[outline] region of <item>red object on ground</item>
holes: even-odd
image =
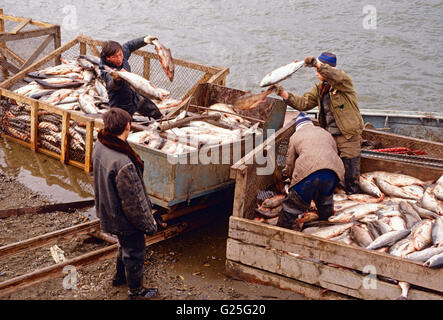
[[[401,147],[397,147],[395,148],[376,149],[374,149],[370,151],[379,152],[392,153],[399,154],[418,155],[423,155],[427,154],[426,152],[419,150],[413,150],[409,148]]]

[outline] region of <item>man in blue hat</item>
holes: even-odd
[[[331,134],[324,129],[313,125],[311,119],[302,112],[296,117],[296,131],[290,138],[286,161],[286,165],[283,171],[284,176],[290,177],[291,182],[287,197],[283,203],[283,207],[278,220],[277,226],[290,229],[297,217],[301,215],[310,207],[311,201],[314,201],[319,215],[319,220],[326,220],[334,214],[333,199],[333,192],[338,181],[343,179],[344,175],[344,167],[342,162],[337,153],[337,149],[336,144]]]
[[[359,193],[360,159],[361,145],[362,139],[361,134],[364,127],[364,123],[359,110],[358,105],[356,92],[351,78],[342,70],[336,68],[337,59],[336,55],[330,52],[324,52],[317,58],[310,56],[304,59],[305,66],[311,67],[315,67],[317,77],[320,81],[309,91],[300,96],[285,91],[282,86],[278,84],[274,85],[276,89],[276,94],[282,97],[286,104],[300,111],[306,111],[318,106],[319,110],[319,122],[320,126],[328,131],[333,137],[337,145],[339,155],[343,162],[345,169],[345,190],[347,194]]]

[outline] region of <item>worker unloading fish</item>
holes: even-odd
[[[337,59],[335,54],[328,52],[324,52],[317,58],[310,56],[304,59],[304,65],[308,67],[315,67],[317,76],[320,81],[309,91],[300,96],[287,92],[278,82],[269,88],[275,88],[276,94],[282,97],[286,104],[300,111],[306,111],[318,106],[319,110],[319,122],[321,127],[326,129],[333,137],[337,145],[339,155],[343,162],[345,169],[345,190],[347,194],[354,194],[359,192],[360,160],[361,145],[362,139],[361,135],[364,127],[364,123],[359,110],[357,102],[357,95],[351,78],[343,71],[336,68]],[[293,68],[289,71],[298,70],[297,68]]]
[[[283,202],[283,207],[278,220],[277,226],[291,229],[295,219],[307,211],[313,199],[318,211],[319,220],[326,220],[334,214],[334,208],[333,193],[338,181],[343,179],[344,175],[344,168],[343,163],[338,156],[336,144],[330,133],[322,128],[313,125],[312,120],[302,112],[296,117],[296,131],[290,138],[286,161],[286,166],[283,170],[283,175],[291,178],[291,182],[287,198]]]
[[[131,68],[128,60],[131,55],[131,53],[146,45],[151,44],[158,39],[154,36],[147,36],[134,39],[121,45],[115,41],[107,41],[103,46],[101,53],[101,61],[100,66],[101,72],[101,76],[105,82],[109,97],[109,103],[111,107],[118,107],[127,111],[132,116],[136,111],[144,116],[148,116],[155,119],[161,118],[162,114],[156,105],[149,98],[141,96],[131,88],[129,84],[120,74],[125,71],[131,72]],[[109,72],[107,66],[120,72]]]

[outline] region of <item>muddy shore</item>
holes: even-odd
[[[216,217],[210,224],[193,231],[147,247],[144,277],[145,285],[159,288],[159,293],[153,300],[296,300],[304,298],[292,292],[258,284],[248,283],[230,278],[225,275],[225,256],[228,221],[230,213],[229,205],[222,208],[210,209]],[[22,289],[2,298],[6,300],[127,300],[127,286],[113,287],[111,283],[115,268],[115,258],[93,263],[77,270],[74,284],[69,290],[63,287],[63,276]],[[74,212],[56,212],[33,215],[12,216],[0,220],[0,247],[9,244],[78,224],[86,222],[90,210],[78,210]],[[5,209],[34,206],[54,203],[50,196],[42,192],[36,192],[29,189],[23,184],[0,169],[0,208]],[[26,273],[55,264],[50,252],[51,245],[19,255],[8,258],[0,263],[0,283]],[[108,246],[110,244],[86,235],[67,240],[60,240],[57,244],[67,259]]]

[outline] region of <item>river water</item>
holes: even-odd
[[[338,57],[338,67],[343,69],[353,78],[358,95],[360,108],[392,110],[416,110],[432,112],[441,112],[440,102],[443,95],[443,56],[441,52],[443,35],[443,2],[434,0],[424,1],[349,1],[239,0],[204,0],[182,1],[166,0],[88,1],[2,0],[0,6],[6,14],[27,17],[37,20],[62,25],[62,44],[81,33],[100,40],[114,40],[122,42],[147,34],[156,35],[166,46],[170,47],[174,57],[207,65],[216,65],[231,68],[226,85],[243,90],[260,91],[258,84],[265,74],[280,66],[309,55],[317,56],[324,50],[334,51]],[[289,79],[282,82],[285,88],[300,94],[310,89],[316,79],[313,69],[302,69]]]

